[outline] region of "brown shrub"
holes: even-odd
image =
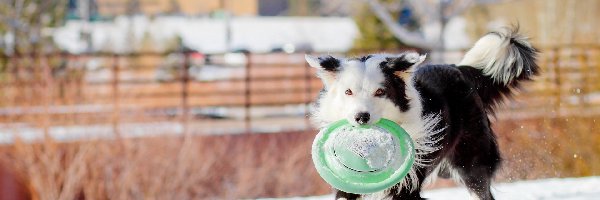
[[[314,133],[288,133],[286,134],[262,134],[227,136],[199,136],[186,140],[174,137],[162,137],[138,139],[127,139],[115,141],[94,141],[60,144],[50,140],[37,144],[18,142],[11,148],[3,153],[3,160],[19,172],[26,181],[35,199],[154,199],[243,198],[310,195],[327,193],[331,189],[317,176],[310,159],[310,147]]]
[[[315,133],[302,133],[258,134],[215,136],[198,136],[187,139],[165,136],[139,139],[99,140],[64,144],[48,140],[35,144],[18,142],[4,151],[2,159],[19,172],[27,184],[35,199],[180,199],[277,197],[315,195],[329,193],[330,189],[315,172],[310,159],[310,146]],[[595,118],[558,118],[552,119],[504,120],[496,121],[495,128],[505,160],[497,181],[554,177],[587,176],[600,174],[600,136],[597,132],[600,128]]]
[[[502,120],[496,123],[495,129],[498,136],[500,145],[505,161],[499,176],[499,180],[525,179],[529,179],[549,177],[566,177],[600,175],[600,125],[595,117],[564,117],[562,118],[549,118],[518,120]]]

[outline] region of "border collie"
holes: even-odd
[[[364,195],[352,194],[337,190],[336,199],[355,199],[359,198],[380,199],[420,199],[421,186],[437,177],[452,178],[464,184],[475,199],[494,199],[489,188],[495,172],[499,167],[501,159],[495,135],[491,127],[489,116],[493,116],[495,107],[520,88],[520,84],[538,74],[539,68],[536,63],[537,50],[530,45],[527,38],[518,34],[518,28],[505,28],[500,31],[489,33],[476,42],[458,65],[439,64],[422,64],[426,57],[415,52],[406,52],[398,55],[386,54],[373,54],[358,58],[337,58],[330,56],[317,57],[306,55],[306,59],[310,66],[318,69],[317,74],[322,80],[324,87],[312,110],[311,119],[316,126],[323,127],[332,122],[345,118],[354,125],[372,124],[383,118],[393,120],[405,128],[414,141],[417,154],[416,161],[411,170],[404,180],[395,186],[381,193]]]

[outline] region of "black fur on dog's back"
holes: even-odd
[[[413,74],[414,84],[420,95],[423,109],[423,116],[433,113],[439,113],[442,118],[437,128],[444,128],[443,137],[439,144],[442,148],[438,151],[428,154],[426,159],[434,160],[435,164],[419,169],[418,178],[422,182],[426,177],[440,174],[457,179],[465,184],[471,193],[475,194],[480,199],[494,199],[490,187],[495,171],[500,167],[501,157],[489,117],[497,106],[507,97],[512,96],[514,91],[519,89],[522,82],[532,80],[533,76],[539,73],[539,67],[535,62],[537,51],[528,43],[526,39],[518,34],[516,29],[506,29],[501,32],[493,32],[481,38],[468,53],[459,65],[427,65],[419,67]],[[389,195],[394,199],[421,199],[418,193],[419,188],[417,192],[398,189],[392,190]]]
[[[497,106],[507,97],[511,97],[524,81],[532,80],[533,76],[539,73],[539,68],[535,62],[537,51],[528,42],[526,38],[518,34],[516,29],[504,29],[503,31],[490,33],[480,39],[458,65],[420,65],[413,72],[409,81],[397,81],[388,87],[403,88],[413,85],[418,94],[418,98],[412,98],[407,105],[411,108],[420,108],[420,116],[414,116],[423,121],[429,116],[434,115],[440,118],[438,122],[428,125],[427,129],[440,131],[429,132],[431,137],[441,138],[426,144],[436,148],[435,151],[427,152],[417,149],[417,154],[422,155],[421,160],[432,161],[426,164],[413,166],[415,173],[410,173],[407,177],[417,182],[410,187],[400,184],[389,189],[386,195],[391,199],[421,199],[420,194],[423,182],[428,177],[436,177],[440,174],[456,179],[464,184],[478,199],[489,200],[494,199],[490,188],[493,177],[501,162],[501,157],[489,117]],[[335,198],[355,199],[362,196],[338,191]],[[398,96],[393,96],[391,100],[399,113],[403,112]],[[386,79],[398,78],[387,74]]]
[[[454,65],[426,65],[416,71],[414,76],[415,86],[421,95],[421,99],[423,107],[423,113],[440,113],[443,120],[436,126],[445,127],[443,139],[438,144],[442,147],[439,151],[429,154],[428,159],[436,160],[436,165],[427,168],[423,169],[424,173],[422,179],[428,176],[436,176],[441,173],[451,178],[459,179],[474,193],[484,199],[492,198],[489,188],[494,173],[500,165],[501,157],[496,142],[495,136],[490,123],[484,102],[468,77],[464,75],[460,69]],[[428,175],[435,172],[436,166],[440,168],[437,174]],[[449,171],[454,171],[458,177],[454,177]],[[413,196],[408,193],[399,196]],[[407,199],[421,199],[416,197]]]

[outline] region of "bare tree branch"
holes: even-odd
[[[403,27],[396,23],[392,16],[388,13],[386,9],[378,1],[374,0],[366,0],[374,14],[380,19],[394,36],[401,41],[406,44],[412,46],[425,49],[433,49],[435,45],[428,42],[420,33],[416,32],[412,32]]]
[[[453,17],[461,14],[474,3],[474,0],[459,0],[459,1],[455,3],[448,7],[448,9],[444,11],[444,19],[448,20]]]
[[[411,7],[415,16],[422,27],[435,23],[439,23],[441,26],[440,38],[436,41],[429,40],[424,36],[423,32],[413,31],[409,31],[404,27],[395,22],[394,18],[390,15],[389,11],[383,3],[377,0],[363,0],[368,3],[371,9],[377,17],[395,37],[406,44],[420,48],[427,49],[434,49],[443,50],[443,30],[447,21],[456,16],[462,13],[473,4],[477,1],[475,0],[407,0]],[[398,4],[391,3],[392,7],[397,7]],[[491,2],[495,0],[487,0]]]
[[[420,24],[428,24],[434,21],[438,21],[440,17],[439,16],[440,12],[439,11],[438,0],[408,0],[408,2],[413,11],[413,13],[418,17],[416,17],[419,21]]]

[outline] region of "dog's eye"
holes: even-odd
[[[374,96],[379,97],[383,97],[381,96],[385,95],[385,91],[382,89],[380,88],[376,90],[374,94]]]
[[[348,88],[345,92],[346,95],[351,95],[354,93],[349,89]]]

